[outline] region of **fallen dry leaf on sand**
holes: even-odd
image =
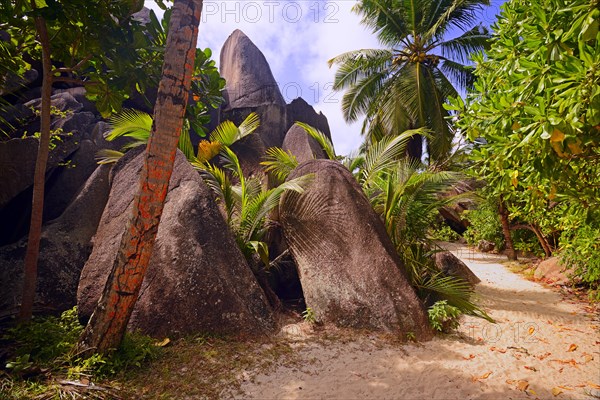
[[[574,389],[568,386],[560,385],[557,387],[565,390],[574,390]]]
[[[553,396],[557,396],[562,393],[564,392],[558,387],[554,387],[554,389],[553,387],[551,391],[553,395]]]
[[[552,354],[548,352],[542,355],[537,356],[537,357],[539,360],[543,360]]]
[[[477,377],[478,376],[473,376],[472,379],[473,383],[474,382],[481,380],[486,379],[493,373],[490,371],[488,372],[487,372],[481,376]]]
[[[524,380],[520,380],[516,382],[516,387],[517,389],[525,392],[528,388],[529,386],[529,382]]]
[[[582,363],[587,364],[589,362],[593,361],[594,359],[593,355],[584,352],[581,356],[584,360],[584,362]]]
[[[575,344],[571,344],[569,347],[568,352],[573,352],[577,350],[578,346]]]
[[[589,381],[586,381],[587,385],[595,389],[599,389],[600,391],[600,385],[593,383]]]
[[[538,370],[534,367],[528,366],[524,366],[524,368],[532,371],[537,372]]]
[[[490,347],[491,352],[492,351],[494,351],[505,354],[507,350],[505,349],[501,349],[494,346]]]
[[[549,361],[557,362],[563,364],[568,364],[573,366],[577,368],[577,363],[574,359],[566,360],[554,359]]]
[[[465,360],[471,360],[476,357],[474,356],[476,355],[471,354],[470,353],[468,357],[461,357]]]

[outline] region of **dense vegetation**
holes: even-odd
[[[574,268],[573,273],[593,288],[598,288],[600,249],[600,139],[600,38],[598,28],[599,10],[597,1],[524,1],[514,0],[504,4],[502,14],[495,26],[491,50],[474,57],[477,78],[474,91],[467,96],[466,103],[457,97],[448,108],[460,112],[458,125],[473,143],[471,155],[473,173],[487,182],[483,195],[491,202],[504,202],[510,214],[510,223],[513,227],[533,231],[547,256],[556,251],[562,251],[563,261]]]

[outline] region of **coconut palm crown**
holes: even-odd
[[[387,135],[397,135],[408,129],[423,127],[429,128],[433,134],[426,141],[430,162],[444,158],[451,150],[453,134],[447,112],[442,106],[449,96],[458,96],[460,92],[473,84],[472,68],[467,65],[470,54],[484,49],[490,37],[487,28],[476,24],[476,11],[489,4],[489,0],[362,0],[352,9],[362,17],[362,23],[372,29],[385,49],[362,49],[341,54],[329,61],[330,66],[334,64],[339,66],[335,77],[334,90],[345,90],[342,102],[342,108],[346,121],[354,122],[364,115],[363,133],[368,142],[377,141]],[[417,136],[408,147],[409,154],[416,159],[421,159],[423,137]]]

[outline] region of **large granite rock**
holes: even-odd
[[[328,160],[311,160],[300,165],[291,173],[290,179],[307,174],[314,174],[314,181],[304,193],[286,192],[281,198],[280,217],[286,240],[297,266],[307,306],[314,310],[317,320],[343,326],[375,329],[403,333],[412,332],[420,338],[428,338],[431,334],[423,305],[403,273],[397,255],[381,221],[372,209],[370,203],[349,171],[337,162]]]
[[[297,125],[293,125],[289,130],[286,135],[282,145],[282,150],[291,152],[295,156],[299,163],[300,163],[314,159],[327,159],[326,154],[317,141],[306,132],[305,129]]]
[[[270,104],[285,106],[285,102],[271,71],[270,67],[263,54],[249,38],[241,30],[235,30],[226,41],[221,51],[220,62],[220,73],[227,82],[224,92],[227,108],[234,108],[253,107]]]
[[[303,122],[319,130],[331,139],[331,133],[327,118],[321,112],[317,113],[312,106],[307,103],[302,97],[294,99],[287,107],[288,123],[290,127],[296,122]]]
[[[482,281],[471,271],[469,267],[458,258],[448,251],[436,252],[434,256],[435,266],[446,276],[454,276],[462,279],[468,282],[472,286],[474,286]]]
[[[53,118],[53,129],[62,128],[64,133],[52,140],[53,147],[50,152],[46,170],[46,177],[44,207],[44,223],[57,218],[62,214],[86,181],[97,167],[95,156],[101,146],[91,139],[94,128],[97,124],[95,115],[89,112],[69,113],[65,118]],[[33,183],[39,139],[29,136],[28,137],[8,140],[0,143],[0,219],[5,222],[0,227],[0,246],[15,242],[28,233]],[[80,108],[81,104],[76,102],[69,93],[62,93],[55,103],[59,106]],[[27,130],[33,129],[30,124]]]
[[[108,177],[109,167],[103,166],[98,168],[88,180],[77,196],[61,216],[45,226],[42,235],[38,268],[38,279],[36,293],[35,310],[45,312],[61,312],[76,305],[76,296],[80,273],[91,251],[91,239],[95,232],[108,197],[109,189]],[[28,240],[24,239],[16,243],[0,248],[0,308],[0,316],[12,315],[16,312],[21,300],[21,293],[23,282],[23,264]]]
[[[569,276],[572,271],[569,271],[561,262],[560,257],[551,257],[539,263],[534,272],[534,278],[537,280],[541,280],[549,284],[560,285],[564,285],[569,283]]]
[[[129,326],[155,336],[184,334],[198,332],[227,333],[266,333],[276,328],[273,316],[264,296],[219,211],[210,190],[185,159],[184,155],[178,152],[152,257]],[[111,193],[94,240],[93,251],[82,272],[78,293],[79,315],[87,320],[95,307],[111,269],[130,213],[134,194],[137,190],[144,154],[134,149],[121,159],[113,170]]]

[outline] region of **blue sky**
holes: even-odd
[[[218,63],[221,46],[234,29],[241,29],[261,49],[268,61],[282,93],[288,103],[297,97],[302,97],[318,111],[322,111],[328,118],[337,154],[348,154],[359,147],[361,141],[360,132],[361,122],[349,125],[344,121],[341,111],[342,93],[331,91],[335,68],[330,69],[326,63],[329,59],[344,52],[364,48],[380,48],[376,38],[359,23],[359,17],[350,11],[357,0],[299,0],[261,1],[205,0],[197,47],[204,48],[208,47],[213,50],[214,58]],[[503,0],[491,0],[492,7],[482,11],[478,17],[487,25],[492,24]],[[146,1],[144,5],[155,10],[160,17],[160,11],[153,1]]]

